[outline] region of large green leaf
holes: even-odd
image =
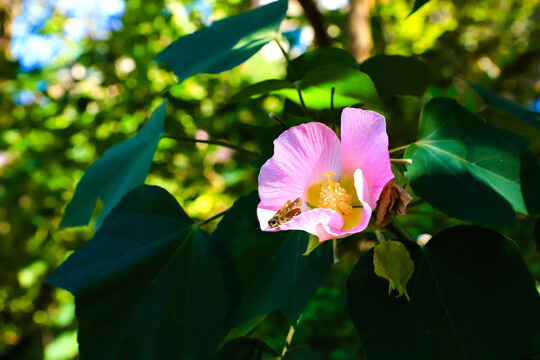
[[[290,62],[287,67],[287,80],[293,81],[301,79],[310,71],[318,67],[326,65],[332,65],[343,66],[358,69],[358,63],[354,57],[343,49],[329,47],[325,47],[312,50],[307,52]]]
[[[488,107],[495,108],[523,121],[529,125],[539,130],[540,130],[540,113],[525,108],[504,97],[501,96],[491,91],[473,83],[467,82],[467,84],[471,87],[480,95],[484,102]]]
[[[215,22],[210,26],[183,37],[174,42],[156,56],[156,60],[169,66],[174,72],[180,82],[196,73],[209,73],[216,74],[230,69],[244,62],[275,37],[281,22],[287,10],[288,0],[280,0],[245,13],[229,17]]]
[[[389,97],[399,95],[403,95],[422,96],[428,86],[430,79],[429,69],[425,63],[417,59],[409,57],[394,55],[381,55],[372,57],[363,62],[360,68],[363,72],[367,73],[374,82],[378,92],[381,97]]]
[[[331,100],[331,89],[335,89],[333,100],[334,107],[342,107],[349,106],[360,103],[367,103],[372,105],[380,103],[377,91],[370,77],[357,69],[346,66],[332,65],[325,65],[316,68],[305,75],[299,84],[305,104],[308,108],[315,109],[325,109],[330,108]],[[292,100],[299,103],[299,98],[298,93],[292,93],[290,89],[284,89],[277,93],[284,93]]]
[[[308,347],[304,346],[294,347],[288,350],[282,360],[324,360],[323,356],[312,349]]]
[[[258,315],[278,310],[284,313],[290,321],[294,325],[321,283],[330,272],[332,261],[332,253],[331,244],[323,244],[307,257],[302,255],[307,246],[308,234],[300,231],[265,232],[260,230],[256,214],[256,207],[259,201],[257,193],[253,192],[249,195],[239,199],[227,213],[219,224],[212,236],[223,264],[224,281],[228,289],[230,307],[226,329],[230,329],[237,325]]]
[[[540,350],[532,345],[533,337],[540,336],[540,299],[533,280],[524,263],[519,249],[516,244],[494,231],[473,227],[461,226],[446,230],[435,236],[422,248],[410,242],[406,244],[415,263],[415,272],[408,286],[410,302],[404,297],[398,298],[388,295],[388,282],[374,274],[372,250],[363,255],[351,273],[347,285],[347,304],[352,321],[360,336],[369,359],[385,360],[404,359],[424,360],[439,359],[457,360],[461,359],[476,360],[484,359],[497,360],[518,359],[527,354],[531,355]]]
[[[301,80],[294,83],[282,80],[267,80],[250,86],[232,97],[231,101],[245,100],[266,94],[274,94],[284,96],[297,104],[301,104],[298,89],[300,89],[303,101],[308,109],[322,110],[331,108],[332,100],[332,88],[334,88],[333,105],[337,108],[354,105],[360,103],[381,104],[375,86],[368,75],[352,67],[340,65],[324,65],[307,72]]]
[[[456,218],[494,225],[513,226],[515,218],[515,211],[527,213],[526,201],[523,194],[536,191],[522,187],[538,186],[540,179],[523,181],[522,157],[527,157],[527,140],[487,124],[451,99],[436,98],[425,104],[420,117],[418,141],[407,149],[404,157],[412,159],[412,165],[408,166],[406,174],[415,193],[426,200],[436,209]],[[539,165],[529,161],[532,168],[529,174],[539,173],[533,169]]]
[[[240,337],[232,340],[224,345],[216,355],[213,360],[232,360],[236,359],[247,360],[274,360],[279,359],[279,353],[268,345],[262,341],[257,339],[244,337]]]
[[[194,226],[189,218],[171,195],[159,187],[142,185],[127,195],[109,215],[93,238],[72,255],[48,278],[48,282],[69,291],[75,295],[76,313],[79,323],[79,347],[81,359],[209,359],[221,339],[224,316],[224,291],[219,274],[220,268],[214,257],[206,252],[209,236]]]
[[[124,195],[144,182],[150,168],[156,148],[164,132],[164,120],[168,101],[164,101],[152,114],[148,123],[135,136],[116,145],[106,151],[104,155],[87,169],[78,184],[72,199],[65,210],[60,227],[80,226],[85,225],[89,222],[99,197],[103,202],[104,207],[98,219],[98,227],[108,213],[117,205]]]

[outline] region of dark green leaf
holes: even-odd
[[[155,151],[164,131],[164,120],[168,101],[164,101],[152,114],[148,123],[135,136],[112,147],[99,159],[87,169],[78,184],[72,199],[65,210],[60,227],[81,226],[86,225],[89,221],[99,198],[103,201],[104,207],[98,219],[98,227],[106,216],[129,191],[144,183],[152,162]]]
[[[540,130],[540,113],[525,108],[504,97],[501,96],[491,91],[473,83],[467,82],[467,84],[475,90],[481,97],[486,105],[489,107],[500,110],[510,115],[523,121],[538,130]]]
[[[241,337],[230,341],[223,346],[213,359],[216,360],[268,360],[275,359],[279,354],[267,344],[259,340],[245,337]]]
[[[273,142],[281,133],[287,129],[287,128],[281,125],[265,126],[260,126],[247,124],[245,125],[255,138],[260,148],[261,156],[256,160],[251,162],[250,164],[255,167],[259,168],[273,155],[274,149]]]
[[[288,114],[286,125],[261,126],[246,124],[247,129],[253,134],[260,148],[261,156],[256,160],[250,163],[253,166],[259,168],[274,154],[274,141],[279,135],[292,126],[295,126],[309,122],[311,121],[308,119]]]
[[[525,192],[521,178],[522,163],[521,158],[526,152],[527,140],[489,125],[450,99],[437,98],[432,100],[425,105],[420,117],[418,141],[407,149],[404,157],[412,159],[412,165],[408,166],[406,174],[416,195],[425,199],[436,209],[456,218],[499,226],[513,226],[516,212],[528,213],[523,194]]]
[[[291,61],[287,68],[287,80],[291,81],[300,80],[310,71],[318,67],[325,65],[332,65],[348,67],[356,69],[358,68],[358,64],[355,58],[350,54],[344,50],[337,48],[325,47],[306,52],[306,53]]]
[[[260,229],[256,214],[256,207],[259,201],[258,194],[254,192],[249,195],[239,199],[227,213],[212,236],[219,249],[218,253],[222,260],[224,279],[228,289],[230,310],[226,329],[230,329],[237,325],[258,315],[281,310],[294,325],[321,283],[329,273],[332,262],[332,253],[331,244],[323,244],[308,256],[302,256],[308,242],[308,233],[298,231],[264,232]]]
[[[67,290],[75,295],[76,312],[79,322],[79,351],[82,359],[209,359],[221,339],[224,315],[224,290],[219,278],[219,264],[206,251],[210,237],[194,226],[189,218],[171,195],[159,187],[142,185],[128,194],[110,214],[92,239],[67,259],[48,279],[49,283]]]
[[[169,66],[174,72],[180,82],[194,74],[203,73],[209,73],[216,74],[230,69],[242,63],[248,59],[275,37],[281,22],[287,10],[288,0],[280,0],[255,9],[251,11],[214,22],[211,26],[201,29],[174,42],[156,56],[156,60]]]
[[[288,350],[284,356],[283,360],[323,360],[322,355],[309,348],[305,346],[295,347]]]
[[[473,227],[461,226],[446,230],[434,236],[423,249],[410,242],[406,244],[415,263],[415,272],[407,288],[411,298],[410,304],[405,297],[397,298],[388,295],[388,282],[374,274],[372,249],[363,256],[352,271],[347,284],[347,302],[351,319],[359,334],[369,359],[385,360],[462,359],[486,359],[495,360],[517,359],[521,356],[538,350],[531,347],[532,337],[540,335],[540,299],[533,279],[523,262],[519,248],[511,241],[494,231]]]
[[[360,69],[369,75],[375,84],[379,95],[382,97],[388,97],[402,95],[422,96],[428,86],[430,79],[429,69],[425,63],[417,59],[409,57],[394,55],[380,55],[368,59],[362,63]]]

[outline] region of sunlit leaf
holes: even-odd
[[[379,104],[380,102],[377,92],[373,83],[368,75],[356,69],[350,67],[333,65],[324,65],[317,68],[307,73],[299,83],[304,101],[307,107],[313,109],[325,109],[330,107],[332,96],[332,88],[336,89],[333,99],[334,107],[341,107],[350,106],[358,103]],[[276,93],[287,94],[287,97],[299,104],[299,98],[298,93],[293,94],[290,89],[285,89]]]
[[[527,354],[533,354],[540,350],[533,347],[533,338],[540,335],[540,298],[535,286],[535,282],[525,266],[519,249],[516,244],[494,231],[473,227],[461,226],[446,230],[434,236],[424,248],[410,242],[406,244],[415,264],[415,272],[407,287],[411,299],[389,297],[387,293],[388,283],[374,274],[372,250],[362,256],[350,275],[347,285],[347,304],[351,319],[359,334],[369,359],[385,360],[462,359],[518,359]]]
[[[409,296],[406,289],[406,286],[414,271],[414,265],[406,248],[401,242],[392,240],[386,240],[378,244],[374,249],[374,253],[373,257],[374,261],[374,270],[376,275],[389,281],[389,296],[393,290],[397,290],[399,296],[405,295],[408,300]]]
[[[81,359],[96,359],[207,359],[217,347],[221,338],[224,315],[224,290],[219,278],[219,268],[213,256],[206,252],[210,236],[194,226],[189,218],[171,195],[159,187],[142,185],[127,195],[109,215],[93,238],[72,255],[48,278],[48,282],[69,291],[75,295],[76,313],[79,323],[79,347]]]
[[[388,97],[400,95],[422,96],[428,86],[430,78],[429,69],[425,63],[417,59],[409,57],[394,55],[382,55],[369,58],[362,63],[360,69],[364,72],[368,74],[375,84],[379,95],[382,97]]]
[[[88,168],[80,180],[73,196],[64,213],[60,227],[82,226],[88,223],[96,205],[98,198],[104,202],[104,207],[98,219],[98,227],[106,216],[129,191],[144,183],[152,162],[155,151],[164,131],[164,120],[168,101],[164,101],[152,114],[149,121],[135,136],[116,145],[106,151],[104,155]]]
[[[531,179],[523,180],[522,158],[527,154],[527,140],[487,124],[451,99],[436,98],[425,104],[420,117],[418,141],[407,149],[404,157],[412,159],[412,165],[408,166],[406,174],[415,193],[430,203],[434,208],[456,218],[499,226],[513,226],[516,212],[527,213],[528,209],[523,195],[534,182],[539,183],[540,179]],[[531,162],[531,174],[535,174],[534,167],[539,165]]]
[[[486,105],[489,107],[500,110],[510,115],[523,121],[529,125],[539,130],[540,130],[540,113],[523,107],[508,99],[480,86],[473,83],[467,82],[467,84],[475,90],[481,97]]]
[[[288,0],[279,0],[248,12],[226,18],[215,22],[210,26],[183,37],[174,42],[156,56],[156,60],[169,66],[174,72],[180,82],[196,73],[209,73],[216,74],[230,69],[242,63],[248,59],[275,37],[281,22],[286,13],[288,4]]]
[[[318,110],[331,108],[332,100],[335,108],[350,106],[358,103],[379,104],[381,103],[374,85],[372,81],[368,75],[354,68],[345,66],[329,65],[320,66],[309,72],[299,81],[292,83],[280,80],[267,80],[261,83],[253,84],[232,97],[233,100],[244,100],[266,94],[272,94],[284,96],[297,104],[301,104],[299,90],[300,89],[303,101],[308,109],[313,109]],[[332,97],[332,88],[336,89]]]
[[[284,313],[290,321],[294,325],[321,283],[329,273],[332,262],[332,253],[331,244],[324,244],[307,256],[302,255],[307,246],[308,234],[300,231],[263,232],[260,228],[256,215],[256,207],[259,201],[258,194],[254,192],[249,195],[239,199],[227,213],[212,236],[219,249],[218,254],[224,261],[224,279],[228,289],[229,301],[233,307],[227,322],[229,329],[256,316],[278,310]]]

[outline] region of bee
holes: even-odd
[[[293,201],[289,200],[284,204],[268,222],[268,225],[273,228],[279,227],[281,225],[290,220],[294,217],[300,214],[301,212],[302,199],[300,197]]]

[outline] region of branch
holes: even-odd
[[[206,140],[191,138],[180,137],[167,135],[164,135],[163,138],[167,138],[172,139],[179,141],[191,142],[198,143],[196,142],[222,146],[230,148],[234,150],[242,152],[246,154],[254,157],[258,157],[260,155],[259,154],[248,150],[243,148],[240,146],[228,143],[223,141],[213,140]]]

